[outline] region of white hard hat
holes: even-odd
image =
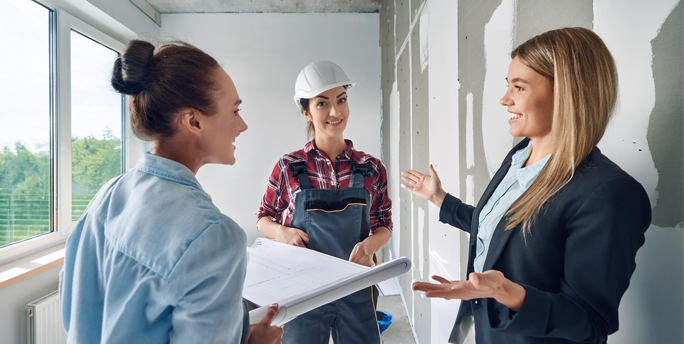
[[[348,85],[348,89],[356,85],[348,77],[341,67],[334,63],[329,61],[317,61],[307,66],[299,73],[295,85],[295,91],[294,100],[298,107],[303,109],[299,99],[310,99],[328,90],[338,87]]]

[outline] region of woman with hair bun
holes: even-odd
[[[269,326],[277,311],[277,305],[273,305],[265,317],[250,330],[247,309],[241,297],[247,262],[245,235],[240,227],[216,208],[194,176],[204,164],[234,164],[235,138],[248,127],[239,114],[241,101],[232,80],[213,58],[192,45],[181,42],[163,44],[157,51],[149,42],[133,40],[115,64],[111,84],[119,93],[131,95],[130,112],[133,131],[139,138],[154,141],[154,152],[143,155],[134,168],[104,185],[81,217],[67,241],[64,265],[60,275],[60,292],[63,324],[68,343],[204,343],[280,343],[282,328]]]
[[[599,36],[585,28],[566,28],[542,33],[513,50],[507,78],[508,89],[499,103],[508,109],[511,135],[524,139],[512,149],[493,178],[476,207],[465,204],[442,189],[440,180],[432,165],[428,176],[416,171],[402,172],[403,187],[418,196],[430,200],[440,208],[440,220],[470,233],[470,249],[467,268],[468,280],[451,281],[439,276],[432,277],[440,283],[415,282],[412,289],[425,292],[425,296],[462,300],[449,343],[462,343],[474,319],[476,343],[519,344],[607,343],[607,336],[618,330],[618,306],[636,266],[635,259],[638,250],[644,243],[644,234],[650,223],[651,209],[647,194],[639,183],[602,153],[596,146],[602,138],[615,107],[618,82],[615,64],[610,52]]]

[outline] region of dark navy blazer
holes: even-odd
[[[459,328],[471,314],[474,319],[477,344],[526,343],[562,344],[573,343],[605,343],[608,335],[618,330],[618,306],[636,266],[635,259],[637,251],[644,243],[644,234],[651,221],[651,208],[647,194],[638,182],[605,156],[595,147],[577,168],[572,179],[542,207],[526,238],[522,235],[520,227],[505,231],[505,216],[494,231],[483,270],[499,270],[510,280],[523,286],[527,293],[520,311],[515,312],[491,298],[462,301],[450,339],[453,344],[462,340]],[[452,195],[447,195],[440,209],[440,221],[462,229],[470,234],[468,274],[473,271],[479,213],[508,171],[513,154],[527,145],[529,139],[525,139],[510,152],[488,186],[476,207],[464,204]]]

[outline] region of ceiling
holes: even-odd
[[[145,0],[159,13],[372,13],[379,12],[381,5],[381,0]],[[131,1],[135,3],[139,1]]]

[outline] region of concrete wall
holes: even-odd
[[[303,148],[306,142],[305,119],[293,102],[294,84],[299,71],[310,63],[319,60],[330,60],[338,63],[357,84],[349,93],[350,117],[344,136],[354,142],[355,148],[380,158],[380,48],[378,44],[378,14],[170,14],[162,16],[161,39],[175,38],[185,40],[208,52],[217,59],[232,78],[243,101],[241,114],[250,128],[236,140],[236,164],[232,166],[208,165],[199,170],[198,179],[220,210],[231,217],[246,231],[249,245],[261,234],[257,231],[255,217],[271,171],[282,155]]]
[[[654,2],[640,1],[583,0],[579,1],[505,0],[482,1],[384,0],[383,4],[381,32],[383,71],[383,157],[391,175],[390,182],[400,233],[393,238],[393,254],[411,257],[415,265],[412,275],[399,279],[415,333],[421,343],[445,343],[458,307],[457,301],[427,301],[409,290],[411,280],[426,279],[433,274],[441,274],[453,279],[464,278],[467,250],[467,236],[438,222],[438,210],[398,187],[398,172],[411,168],[426,172],[429,161],[434,163],[446,190],[470,204],[476,203],[506,154],[518,140],[509,135],[506,109],[498,105],[504,90],[511,49],[539,33],[560,27],[579,26],[595,30],[605,41],[615,58],[620,78],[620,95],[617,113],[599,147],[609,157],[643,184],[652,200],[654,220],[646,236],[646,243],[637,256],[637,268],[620,309],[621,330],[610,338],[617,343],[679,343],[683,342],[684,306],[684,240],[682,206],[683,106],[682,3],[676,0]],[[427,141],[421,137],[427,122]],[[421,43],[427,35],[427,48]]]

